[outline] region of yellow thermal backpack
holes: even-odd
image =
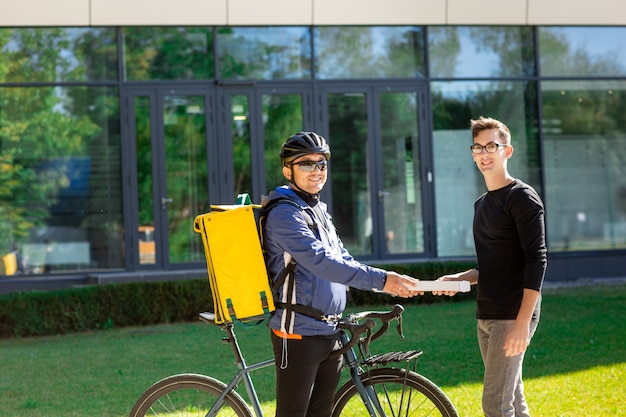
[[[206,257],[208,273],[217,323],[237,321],[244,322],[261,321],[275,310],[271,286],[265,264],[257,223],[263,207],[251,204],[247,193],[238,196],[236,205],[212,205],[209,213],[198,215],[194,222],[194,230],[201,234]]]
[[[212,293],[216,323],[235,322],[259,324],[278,307],[309,316],[319,320],[324,320],[324,314],[320,310],[294,302],[275,302],[274,296],[286,282],[287,277],[291,277],[287,284],[287,291],[295,297],[295,260],[291,259],[272,284],[267,272],[262,245],[264,219],[272,208],[281,203],[288,203],[300,208],[298,204],[287,198],[274,200],[266,206],[253,205],[248,194],[239,194],[236,205],[211,205],[212,212],[196,216],[194,223],[194,230],[201,234],[205,252],[210,286]],[[302,211],[311,230],[316,230],[317,226],[312,214]]]

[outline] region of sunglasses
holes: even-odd
[[[304,172],[314,172],[316,167],[321,171],[326,171],[328,167],[328,160],[314,161],[307,160],[290,164],[293,165],[297,165],[299,169]]]

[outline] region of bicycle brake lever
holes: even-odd
[[[329,356],[330,359],[335,358],[341,355],[350,349],[359,341],[360,335],[367,332],[368,334],[367,339],[371,340],[371,330],[376,324],[373,320],[368,318],[364,323],[357,325],[341,325],[340,328],[346,329],[350,331],[351,335],[349,342],[339,349],[333,352]]]
[[[363,348],[365,352],[366,352],[368,356],[371,356],[370,352],[369,347],[370,344],[373,339],[372,328],[374,327],[368,327],[366,332],[366,336],[363,339]]]
[[[405,337],[403,333],[402,322],[402,317],[401,315],[396,319],[398,319],[397,330],[401,338],[404,339]]]

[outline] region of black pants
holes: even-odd
[[[283,339],[272,333],[271,335],[276,365],[277,386],[276,391],[276,417],[330,417],[334,395],[338,385],[342,366],[342,356],[332,359],[328,358],[329,354],[340,347],[338,335],[330,336],[304,336],[301,340],[293,339]]]

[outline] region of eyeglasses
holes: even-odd
[[[290,165],[297,165],[299,169],[304,172],[314,172],[316,167],[321,171],[326,171],[328,166],[328,160],[314,161],[306,160],[299,162],[293,163]]]
[[[494,153],[501,147],[506,147],[510,145],[506,144],[503,144],[492,142],[486,145],[474,144],[470,146],[472,153],[476,154],[480,154],[485,150],[489,153]]]

